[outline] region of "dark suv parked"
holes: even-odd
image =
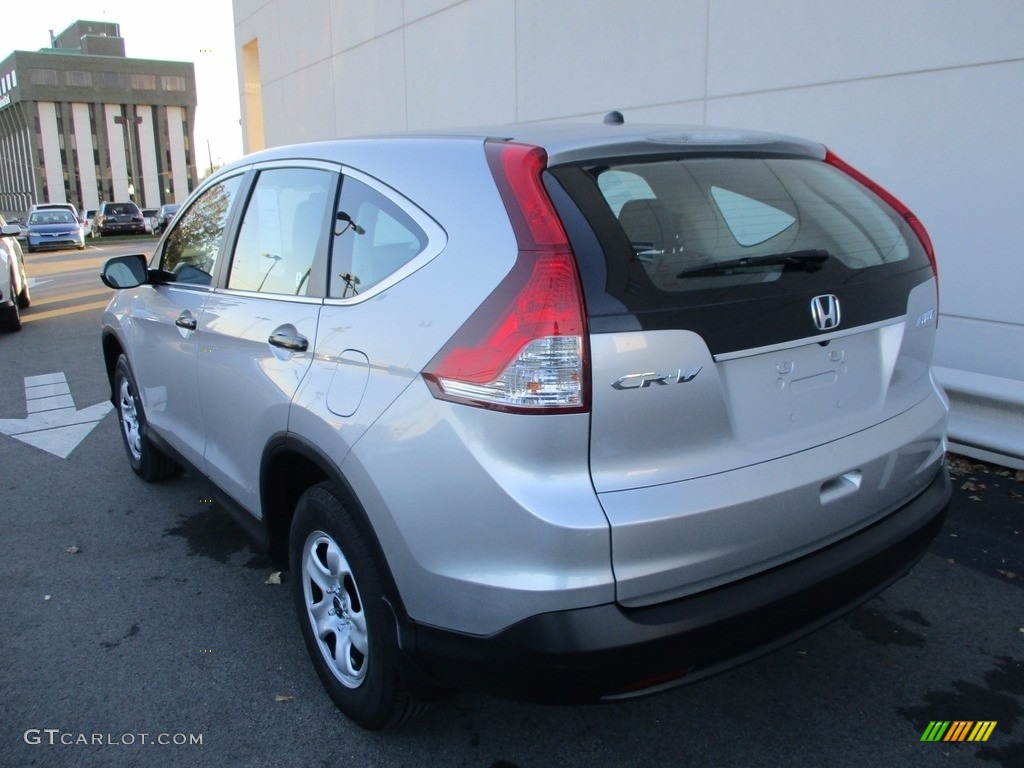
[[[101,204],[95,216],[95,229],[98,234],[103,235],[126,233],[144,234],[146,230],[144,217],[139,207],[133,202],[106,202]]]

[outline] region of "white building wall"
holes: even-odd
[[[611,108],[622,110],[628,122],[659,121],[717,124],[785,132],[820,140],[903,199],[928,227],[938,254],[942,296],[936,364],[952,400],[951,435],[960,450],[1024,467],[1024,294],[1019,227],[1024,154],[1016,128],[1024,123],[1024,3],[1019,0],[857,0],[385,0],[234,0],[237,46],[259,39],[267,146],[373,132],[493,123],[598,118]]]
[[[183,122],[185,115],[181,107],[167,106],[167,113],[171,159],[171,167],[173,186],[173,202],[183,203],[187,197],[189,192],[186,157],[184,147],[184,139]]]
[[[62,172],[64,167],[61,159],[59,134],[57,129],[56,110],[55,104],[51,102],[38,102],[37,107],[40,128],[42,147],[42,160],[45,170],[48,196],[46,202],[67,202]]]
[[[136,197],[140,208],[156,208],[160,206],[161,194],[161,181],[157,165],[156,146],[153,130],[156,110],[150,106],[137,106],[136,111],[143,119],[143,123],[139,127],[138,156],[137,160],[142,178],[142,189],[137,191]]]
[[[90,124],[90,118],[89,105],[82,103],[72,103],[72,110],[78,164],[77,171],[81,183],[82,197],[79,205],[83,208],[97,208],[99,204],[99,195],[94,157],[94,149]]]
[[[106,128],[110,154],[111,170],[111,176],[113,188],[113,201],[129,201],[129,175],[127,166],[125,140],[125,130],[123,124],[115,123],[113,118],[122,116],[120,105],[104,105]]]

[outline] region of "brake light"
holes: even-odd
[[[590,406],[585,348],[586,323],[579,274],[564,230],[540,179],[546,164],[546,153],[539,147],[503,142],[488,142],[485,147],[488,162],[509,216],[518,243],[518,259],[510,272],[423,371],[435,397],[485,408],[522,413],[561,413],[586,411]]]
[[[907,222],[921,243],[927,255],[934,275],[938,278],[937,262],[933,246],[929,236],[923,224],[904,203],[871,179],[845,162],[830,150],[826,149],[825,162],[835,167],[866,187],[888,204]]]

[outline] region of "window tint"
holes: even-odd
[[[427,237],[418,224],[393,201],[371,187],[354,178],[345,177],[334,224],[334,241],[332,258],[331,297],[350,298],[364,292],[385,279],[421,253],[427,245]]]
[[[329,203],[333,202],[333,174],[325,170],[302,168],[284,168],[261,171],[246,209],[235,248],[227,288],[277,294],[307,295],[311,270],[316,255],[325,239],[328,221],[327,212]]]
[[[818,266],[831,273],[836,269],[862,270],[908,259],[910,253],[898,217],[870,194],[824,163],[808,160],[736,158],[698,158],[595,167],[589,170],[608,209],[631,246],[629,255],[642,265],[653,288],[668,293],[803,279]],[[817,258],[810,269],[794,268],[777,258],[792,254]],[[738,260],[748,260],[744,265],[730,266]],[[844,279],[830,273],[828,280]],[[762,264],[754,264],[759,257],[766,257]],[[632,292],[642,285],[634,282]]]
[[[104,206],[104,211],[105,215],[116,215],[120,216],[125,215],[140,215],[140,211],[134,203],[128,203],[126,204],[108,204]]]
[[[205,285],[210,285],[217,257],[222,243],[231,203],[238,189],[241,177],[235,176],[206,190],[188,209],[169,233],[165,242],[161,260],[161,269],[175,274],[178,282]]]

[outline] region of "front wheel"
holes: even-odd
[[[382,570],[361,529],[331,483],[323,483],[306,490],[297,503],[290,534],[290,565],[293,576],[293,595],[305,643],[318,677],[337,707],[360,726],[372,730],[390,727],[420,714],[428,705],[413,698],[405,689],[398,669],[399,655],[393,624],[385,598]]]
[[[121,433],[131,468],[139,477],[148,482],[156,482],[174,477],[182,470],[173,460],[153,445],[148,435],[148,424],[136,384],[125,354],[118,358],[114,371],[113,383],[116,407],[121,428]]]

